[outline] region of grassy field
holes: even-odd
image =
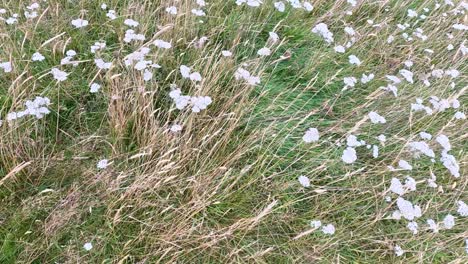
[[[32,2],[22,1],[0,1],[0,263],[468,263],[467,127],[466,118],[468,5],[465,1],[383,0],[320,0],[308,1],[278,0],[135,0],[53,0]]]

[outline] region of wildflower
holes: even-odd
[[[97,164],[97,168],[100,169],[104,169],[108,167],[109,163],[107,159],[102,159],[104,160],[100,160]]]
[[[303,3],[303,7],[307,12],[311,12],[312,11],[314,7],[313,6],[310,2],[305,2]]]
[[[114,10],[109,10],[106,15],[106,17],[107,17],[111,20],[115,20],[117,18],[116,13],[116,11]]]
[[[325,234],[333,235],[335,233],[335,229],[334,225],[330,224],[326,224],[328,225],[322,226],[322,232]]]
[[[192,105],[192,112],[198,113],[199,112],[202,110],[206,109],[212,102],[212,101],[211,97],[207,96],[199,96],[197,97],[192,97],[190,101]]]
[[[377,139],[382,143],[386,142],[386,136],[382,134],[378,136]]]
[[[418,142],[411,142],[410,141],[409,146],[412,151],[416,151],[422,153],[427,156],[433,158],[435,158],[435,154],[434,152],[429,146],[426,142],[420,141],[416,141]]]
[[[313,220],[310,222],[310,226],[313,228],[318,228],[322,226],[322,224],[320,220]]]
[[[356,147],[365,145],[365,141],[361,140],[360,142],[355,135],[349,134],[346,140],[347,142],[347,146],[352,147]]]
[[[458,207],[457,211],[460,216],[467,217],[468,215],[468,205],[464,202],[460,200],[458,202],[457,200]]]
[[[339,45],[334,47],[335,52],[340,53],[345,53],[345,47],[341,46],[343,45]]]
[[[96,53],[96,51],[103,49],[106,47],[106,43],[104,42],[95,42],[95,44],[91,46],[91,53]]]
[[[198,82],[202,80],[202,78],[200,74],[201,73],[196,72],[192,72],[194,73],[191,73],[189,77],[190,79],[191,80],[195,82]]]
[[[72,20],[71,23],[75,28],[81,28],[86,26],[90,23],[86,20],[82,19],[74,19],[76,20]]]
[[[420,132],[419,135],[422,139],[428,140],[432,139],[432,135],[426,132]]]
[[[433,188],[437,188],[436,177],[432,172],[431,174],[431,178],[427,179],[427,183],[429,187]]]
[[[415,236],[418,232],[418,224],[416,222],[412,221],[410,222],[408,222],[407,227],[411,232],[412,230],[412,232]]]
[[[450,214],[448,214],[443,220],[444,227],[447,229],[452,229],[454,227],[455,223],[455,218]]]
[[[372,154],[374,158],[378,158],[379,154],[379,147],[376,145],[372,145]]]
[[[87,251],[89,251],[93,248],[92,243],[88,242],[84,244],[83,248]]]
[[[258,76],[254,76],[250,74],[251,73],[241,67],[237,69],[234,75],[234,76],[236,80],[243,79],[250,85],[255,85],[260,83],[260,79]]]
[[[333,33],[328,30],[328,26],[327,25],[323,23],[319,23],[312,29],[312,33],[314,33],[320,35],[326,42],[330,44],[331,43],[334,41],[333,37]]]
[[[410,83],[414,83],[413,78],[413,74],[412,72],[405,69],[400,70],[399,72],[406,80],[407,81]]]
[[[273,32],[269,32],[269,37],[268,41],[273,42],[271,43],[275,43],[279,41],[279,37],[277,33]]]
[[[170,131],[174,133],[176,133],[182,131],[182,126],[178,124],[174,124],[170,127]]]
[[[319,133],[317,129],[315,128],[309,128],[306,132],[303,137],[303,141],[307,143],[316,142],[319,140]]]
[[[310,187],[310,182],[309,178],[308,178],[305,176],[302,175],[298,177],[298,180],[299,182],[302,186],[308,188],[306,187]]]
[[[112,65],[112,62],[105,62],[104,60],[100,59],[95,59],[94,61],[96,65],[99,69],[110,69]]]
[[[454,156],[449,154],[445,152],[442,152],[442,156],[440,160],[442,161],[444,166],[448,169],[453,176],[457,178],[460,177],[459,166]]]
[[[414,205],[409,201],[406,200],[401,197],[397,197],[397,205],[400,212],[403,217],[408,220],[413,220],[417,218],[421,217],[421,209],[418,205]]]
[[[97,93],[101,87],[100,85],[96,83],[92,83],[90,87],[90,93]]]
[[[276,2],[275,1],[274,6],[279,12],[284,12],[285,10],[285,4],[283,2],[279,1],[280,2]]]
[[[382,124],[386,123],[386,119],[385,118],[381,116],[377,113],[373,111],[371,111],[368,115],[372,123],[376,124],[380,123]]]
[[[144,81],[148,81],[152,79],[153,75],[154,74],[147,69],[145,69],[144,72],[143,77]]]
[[[67,73],[56,68],[52,68],[51,72],[54,78],[55,79],[60,82],[65,81],[67,79],[68,73]]]
[[[221,52],[224,57],[231,57],[232,56],[232,52],[231,52],[227,50],[224,50]]]
[[[366,75],[367,74],[362,74],[361,81],[361,83],[365,84],[369,82],[374,79],[375,75],[371,73],[372,74]]]
[[[191,12],[193,14],[196,16],[206,16],[206,13],[201,9],[192,9]]]
[[[427,219],[427,221],[426,221],[429,226],[429,230],[430,228],[434,233],[438,233],[439,232],[439,228],[436,222],[432,219]]]
[[[351,64],[353,64],[358,66],[361,65],[361,61],[354,55],[350,55],[349,58],[350,65]]]
[[[451,149],[451,145],[447,136],[442,134],[436,137],[436,141],[442,146],[445,151],[450,151]]]
[[[12,66],[11,62],[4,62],[0,63],[0,68],[2,68],[6,74],[7,73],[8,73],[12,71]]]
[[[271,54],[271,52],[269,48],[265,47],[257,51],[257,54],[261,56],[267,56]]]
[[[102,5],[101,3],[101,8],[102,10],[106,10],[107,8],[107,4],[103,3]]]
[[[399,165],[399,169],[400,168],[403,170],[412,170],[412,167],[407,161],[403,160],[399,160],[398,165]]]
[[[132,27],[137,27],[139,24],[140,23],[132,19],[125,19],[124,22],[125,25]]]
[[[390,187],[390,191],[391,191],[401,196],[405,193],[405,188],[404,190],[403,185],[400,180],[396,178],[392,178]]]
[[[166,12],[172,15],[177,15],[177,8],[174,6],[169,6],[171,7],[167,7],[165,10]]]
[[[356,161],[357,159],[357,157],[355,149],[351,147],[347,147],[343,152],[342,157],[343,162],[350,164]]]
[[[349,87],[354,87],[357,82],[357,79],[354,77],[344,77],[343,83],[344,81],[345,87],[342,89],[347,89]]]
[[[41,53],[37,52],[35,52],[32,56],[32,61],[43,61],[45,58]]]
[[[160,48],[166,49],[170,49],[172,47],[171,43],[158,39],[154,41],[154,45]]]
[[[395,253],[397,256],[401,256],[405,253],[404,250],[403,251],[399,245],[396,245],[394,248]]]

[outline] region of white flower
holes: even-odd
[[[434,158],[435,158],[435,154],[434,152],[427,143],[422,141],[417,141],[419,142],[411,142],[410,141],[409,146],[412,151],[415,151],[420,152],[429,157]]]
[[[154,74],[147,69],[145,69],[144,72],[143,77],[144,81],[148,81],[152,79],[153,75]]]
[[[408,17],[413,18],[413,17],[417,17],[418,15],[414,10],[410,9],[408,9]]]
[[[401,256],[405,253],[401,248],[399,245],[396,245],[394,248],[395,253],[397,256]]]
[[[193,14],[196,16],[204,16],[207,14],[201,9],[192,9],[191,12]]]
[[[311,12],[312,11],[314,7],[313,6],[310,2],[304,2],[303,5],[304,9],[308,12]]]
[[[274,3],[274,7],[280,12],[284,12],[285,10],[285,5],[284,3],[280,1],[281,2],[276,2]]]
[[[437,223],[432,219],[427,219],[427,221],[426,221],[429,226],[429,229],[433,231],[434,233],[438,233],[439,232],[439,228]]]
[[[326,42],[330,44],[331,43],[334,41],[333,37],[333,33],[328,30],[328,26],[327,25],[323,23],[319,23],[312,29],[312,33],[318,34],[319,35],[323,38],[324,38]]]
[[[112,62],[105,62],[104,60],[100,59],[95,59],[94,61],[96,65],[99,69],[110,69],[112,65]]]
[[[347,146],[350,147],[356,147],[365,145],[365,141],[361,140],[360,142],[355,135],[349,134],[346,140],[347,142]]]
[[[101,3],[101,8],[102,10],[106,10],[107,8],[107,4],[103,3],[102,5]]]
[[[0,63],[0,68],[2,68],[6,74],[7,73],[8,73],[12,71],[12,66],[11,62],[2,62],[4,63]]]
[[[382,143],[386,142],[386,136],[382,134],[378,136],[377,139]]]
[[[376,124],[381,123],[381,124],[386,123],[386,119],[385,118],[381,116],[377,113],[373,111],[371,111],[368,115],[372,123]]]
[[[198,4],[201,8],[202,7],[206,6],[206,2],[203,0],[196,0],[197,6]]]
[[[198,113],[199,112],[202,110],[206,109],[212,102],[212,101],[211,97],[207,96],[199,96],[197,97],[191,97],[190,103],[192,104],[192,112]]]
[[[101,87],[100,85],[96,83],[92,83],[90,87],[90,93],[97,93]]]
[[[269,32],[269,37],[268,41],[272,42],[273,43],[277,43],[275,42],[279,41],[279,37],[277,33],[273,32]]]
[[[374,79],[375,75],[371,73],[372,74],[366,75],[367,74],[362,74],[361,81],[361,83],[365,84],[369,82]]]
[[[52,68],[51,72],[53,76],[57,81],[62,82],[60,81],[65,81],[67,79],[68,73],[67,73],[56,68]]]
[[[401,197],[397,197],[397,205],[402,216],[406,219],[411,221],[417,218],[421,217],[421,209],[418,205],[414,205],[410,202],[406,200]]]
[[[443,220],[444,227],[447,229],[451,229],[453,228],[455,224],[455,220],[454,216],[453,216],[450,214],[448,214]]]
[[[271,52],[269,48],[265,47],[257,51],[257,54],[261,56],[267,56],[271,54]]]
[[[196,72],[192,72],[194,73],[191,73],[189,77],[190,79],[191,80],[195,82],[197,82],[202,81],[202,77],[201,77],[200,73]]]
[[[429,187],[433,188],[437,188],[436,177],[432,172],[431,174],[431,178],[427,179],[427,183]]]
[[[460,177],[459,166],[454,156],[449,154],[445,152],[442,152],[442,156],[440,160],[442,161],[444,166],[448,169],[453,176],[457,178]]]
[[[32,61],[43,61],[45,58],[41,53],[37,52],[35,52],[32,56]]]
[[[125,19],[124,22],[125,25],[132,27],[137,27],[139,24],[140,23],[132,19]]]
[[[341,46],[343,45],[339,45],[334,47],[335,52],[340,53],[345,53],[345,47]]]
[[[396,178],[392,178],[390,187],[390,191],[391,191],[401,196],[405,193],[405,188],[404,190],[403,185],[400,180]]]
[[[407,227],[414,235],[418,233],[418,224],[416,222],[412,221],[410,222],[408,222]]]
[[[189,78],[190,76],[190,70],[192,70],[188,67],[184,65],[181,65],[180,67],[180,71],[183,77],[185,78]]]
[[[166,49],[170,49],[172,46],[170,42],[167,42],[163,40],[158,39],[154,41],[154,45],[160,48]]]
[[[104,42],[95,42],[95,44],[90,47],[91,51],[91,53],[96,53],[96,51],[103,49],[106,47],[106,43]]]
[[[430,140],[432,139],[432,135],[428,133],[423,131],[424,132],[420,132],[419,135],[422,139],[429,140]]]
[[[405,170],[412,170],[412,167],[407,161],[403,160],[399,160],[398,164],[400,169]]]
[[[116,13],[116,11],[114,10],[109,10],[107,14],[106,13],[106,17],[107,17],[112,20],[115,20],[117,18]]]
[[[379,154],[379,147],[376,145],[372,145],[372,153],[374,158],[378,158]]]
[[[326,224],[328,225],[322,226],[322,232],[325,234],[333,235],[335,233],[335,229],[334,225],[330,224]]]
[[[235,73],[234,76],[236,80],[244,79],[250,85],[255,85],[260,83],[260,79],[258,76],[254,76],[252,75],[246,70],[242,68],[238,68]]]
[[[353,64],[358,66],[361,65],[361,60],[360,62],[359,58],[354,55],[350,55],[349,58],[348,56],[350,64]]]
[[[451,149],[451,145],[447,136],[442,134],[436,137],[436,141],[442,146],[445,151],[450,151]]]
[[[100,160],[97,164],[97,168],[99,169],[103,169],[107,168],[107,167],[109,164],[107,159],[102,159],[104,160]]]
[[[303,175],[302,175],[298,177],[298,180],[299,182],[302,186],[308,188],[306,187],[310,187],[310,182],[309,178]]]
[[[342,161],[348,164],[350,164],[356,161],[357,159],[357,157],[355,149],[350,147],[347,147],[343,152],[342,157]]]
[[[317,129],[315,128],[309,128],[304,135],[302,139],[303,139],[303,141],[307,143],[316,142],[319,140],[319,133]]]
[[[414,83],[413,77],[413,73],[412,72],[405,69],[401,69],[399,72],[406,80],[407,81],[410,83]]]
[[[166,8],[166,12],[172,15],[176,15],[177,13],[177,8],[175,6],[171,6]]]
[[[468,215],[468,205],[464,202],[460,200],[458,202],[457,200],[458,207],[457,211],[460,216],[467,217]]]
[[[87,251],[89,251],[93,248],[92,243],[88,242],[84,244],[83,248]]]
[[[352,27],[348,27],[348,26],[344,28],[344,30],[348,35],[353,36],[355,35],[355,32],[353,28]]]
[[[343,89],[347,89],[349,87],[354,87],[357,82],[357,79],[354,77],[344,77],[344,80],[343,81],[345,85],[345,88]]]
[[[313,220],[310,222],[310,226],[313,228],[318,228],[322,226],[322,224],[320,220]]]
[[[86,26],[90,23],[86,20],[82,19],[74,19],[76,20],[72,20],[71,23],[75,28],[81,28]]]
[[[221,52],[224,57],[231,57],[232,56],[232,52],[231,52],[227,50],[224,50]]]
[[[182,131],[182,126],[178,124],[174,124],[170,127],[170,131],[174,133],[176,133]]]

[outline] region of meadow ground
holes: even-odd
[[[466,118],[468,5],[466,1],[360,0],[262,0],[78,0],[0,1],[0,263],[468,263],[467,130]]]

